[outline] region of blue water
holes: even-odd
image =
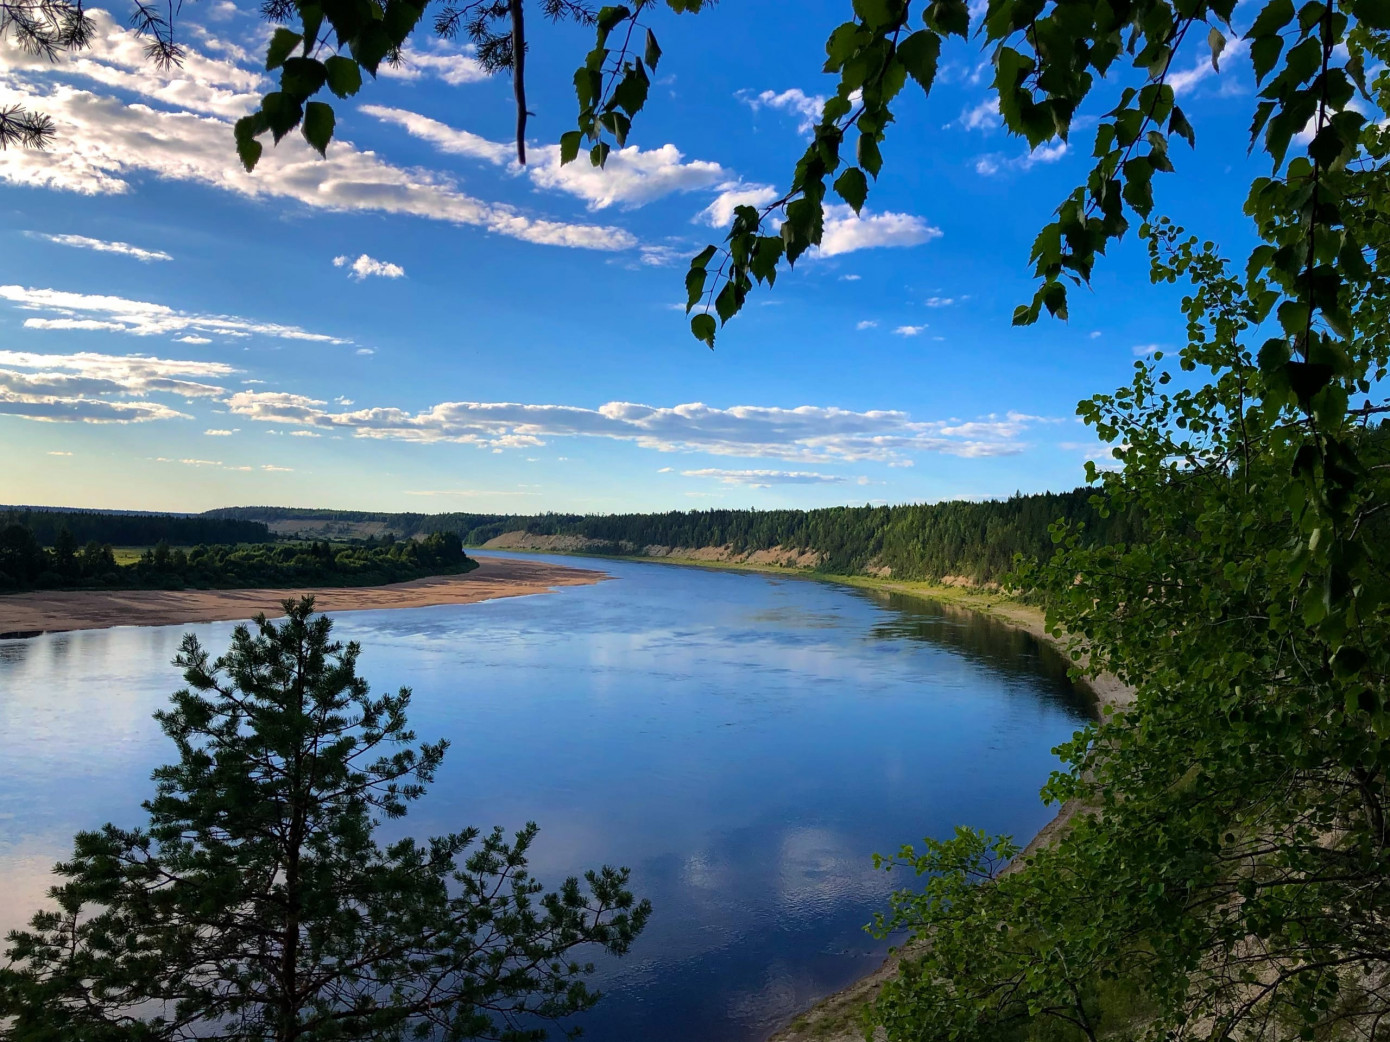
[[[651,899],[656,913],[628,959],[600,963],[601,1005],[578,1021],[595,1042],[757,1042],[804,1007],[878,965],[886,949],[861,929],[906,876],[874,872],[869,857],[965,823],[1027,839],[1052,816],[1037,794],[1055,762],[1048,751],[1084,723],[1086,713],[1057,654],[992,620],[818,582],[642,563],[557,561],[607,570],[612,581],[482,604],[340,614],[337,634],[363,643],[361,671],[378,689],[413,687],[412,723],[421,740],[447,736],[453,744],[435,785],[398,828],[419,836],[476,826],[541,824],[531,869],[548,884],[602,862],[630,866],[636,892]],[[68,851],[73,832],[102,823],[137,824],[151,769],[173,753],[150,716],[181,683],[171,659],[185,630],[220,651],[231,623],[58,634],[0,644],[0,932],[20,924],[40,904],[51,864]]]

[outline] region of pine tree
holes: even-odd
[[[274,1042],[404,1038],[539,1040],[547,1024],[589,1007],[599,998],[583,981],[594,967],[574,959],[581,948],[625,954],[651,912],[628,891],[628,871],[605,867],[548,894],[527,874],[527,851],[538,830],[529,824],[508,843],[500,829],[378,844],[374,836],[383,818],[400,818],[437,772],[448,743],[415,743],[406,721],[410,691],[374,698],[356,669],[359,647],[330,640],[331,622],[306,599],[285,602],[286,620],[236,628],[229,652],[214,662],[193,635],[186,636],[176,660],[188,684],[156,718],[178,749],[178,762],[156,769],[146,828],[127,830],[111,825],[77,835],[72,859],[56,867],[63,881],[49,892],[57,907],[35,915],[28,930],[9,935],[9,965],[0,969],[0,1038],[11,1042],[218,1039]]]

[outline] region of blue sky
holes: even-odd
[[[190,58],[170,76],[149,68],[123,17],[98,11],[94,49],[52,67],[0,43],[0,103],[19,101],[53,115],[61,135],[49,153],[0,153],[0,502],[182,511],[250,503],[423,511],[609,511],[916,501],[1074,487],[1097,447],[1073,415],[1077,399],[1124,383],[1137,355],[1182,336],[1178,287],[1150,287],[1143,245],[1131,235],[1104,261],[1093,291],[1074,291],[1070,320],[1016,331],[1008,317],[1031,293],[1027,247],[1052,208],[1085,176],[1091,129],[1033,153],[997,127],[985,54],[975,44],[950,46],[931,99],[908,85],[862,219],[836,211],[823,248],[755,298],[710,351],[689,337],[681,303],[685,258],[723,233],[708,222],[784,183],[829,80],[820,73],[825,33],[848,15],[848,3],[782,4],[750,0],[654,21],[665,52],[647,110],[606,172],[556,163],[554,141],[573,124],[572,70],[590,43],[586,30],[545,25],[531,42],[529,168],[512,163],[510,81],[482,76],[465,48],[418,37],[402,66],[338,105],[337,137],[323,161],[294,134],[246,176],[235,161],[230,127],[269,84],[257,60],[269,31],[249,4],[199,0],[180,19]],[[1178,62],[1179,99],[1198,131],[1198,152],[1174,146],[1180,176],[1158,178],[1158,209],[1242,257],[1250,236],[1239,211],[1253,166],[1245,152],[1251,84],[1232,47],[1215,75],[1202,46]]]

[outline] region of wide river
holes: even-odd
[[[1028,839],[1051,817],[1037,793],[1055,762],[1049,751],[1085,722],[1086,704],[1072,691],[1060,655],[996,621],[819,582],[620,561],[592,563],[615,578],[595,585],[471,605],[341,614],[336,633],[363,644],[361,671],[378,691],[408,684],[414,691],[412,723],[422,740],[445,736],[453,743],[433,788],[393,830],[422,835],[477,826],[541,824],[531,868],[547,884],[602,862],[630,866],[635,890],[654,904],[654,918],[628,958],[599,967],[605,999],[579,1022],[594,1042],[757,1042],[798,1011],[877,966],[887,948],[862,930],[891,889],[913,879],[874,871],[870,856],[967,824]],[[181,683],[171,661],[183,632],[193,630],[213,650],[224,648],[231,623],[79,632],[0,642],[0,932],[21,924],[41,903],[51,864],[69,851],[72,833],[105,822],[138,825],[151,768],[174,757],[151,715]]]

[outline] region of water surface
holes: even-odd
[[[412,723],[422,740],[446,735],[453,745],[433,788],[396,829],[418,835],[478,826],[541,824],[531,868],[547,884],[600,863],[628,865],[638,894],[651,898],[656,914],[630,957],[601,967],[605,1001],[579,1021],[597,1042],[757,1042],[805,1006],[875,967],[885,950],[861,929],[904,876],[874,872],[869,856],[965,823],[1027,839],[1052,816],[1037,792],[1055,762],[1048,751],[1084,723],[1086,708],[1069,685],[1061,656],[993,620],[819,582],[634,562],[596,562],[614,581],[480,604],[340,614],[337,634],[363,643],[361,670],[378,691],[406,684],[414,689]],[[230,623],[78,632],[0,643],[0,932],[20,924],[41,901],[53,861],[67,853],[73,832],[102,823],[137,824],[151,769],[174,754],[150,716],[181,683],[170,662],[185,631],[194,631],[213,650],[225,647]]]

